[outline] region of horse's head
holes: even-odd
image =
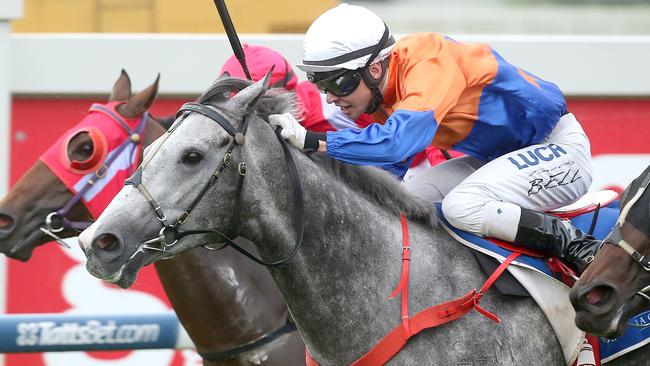
[[[274,90],[267,94],[268,77],[254,84],[241,79],[221,78],[199,98],[199,103],[185,104],[179,112],[177,120],[167,132],[146,150],[142,165],[102,214],[96,223],[82,233],[79,242],[88,258],[87,267],[95,276],[127,288],[134,282],[139,270],[145,265],[196,246],[221,241],[221,237],[213,235],[218,231],[232,238],[238,234],[239,222],[245,222],[253,210],[266,209],[246,201],[262,184],[259,176],[267,176],[273,167],[263,163],[283,158],[273,131],[265,120],[269,114],[286,112],[294,109],[293,95]],[[232,92],[239,92],[231,98]],[[206,230],[211,232],[196,233]]]
[[[72,237],[89,224],[117,192],[122,182],[113,183],[118,171],[131,168],[122,165],[131,163],[135,155],[124,155],[137,152],[136,144],[125,146],[123,156],[116,155],[118,146],[133,137],[126,133],[126,127],[135,129],[146,124],[146,111],[154,101],[157,94],[158,79],[146,89],[132,96],[131,92],[131,83],[124,69],[114,86],[107,105],[93,105],[84,119],[58,139],[56,143],[41,157],[0,202],[0,251],[13,258],[25,261],[29,259],[34,248],[56,238]],[[93,187],[86,183],[89,179],[96,183]],[[120,126],[123,122],[128,126]]]
[[[650,240],[650,193],[647,188],[650,181],[650,166],[628,186],[621,198],[621,213],[616,225],[593,261],[575,285],[570,294],[571,300],[576,312],[576,325],[587,332],[614,338],[622,334],[629,318],[650,307],[650,297],[648,293],[650,289]]]

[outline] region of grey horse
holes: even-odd
[[[209,231],[229,232],[253,241],[262,260],[271,262],[287,259],[300,241],[302,245],[288,262],[269,268],[314,359],[322,365],[348,365],[362,356],[401,321],[399,299],[387,299],[400,280],[402,241],[400,213],[408,215],[411,246],[410,310],[413,314],[432,305],[455,299],[482,285],[486,278],[478,268],[473,255],[443,231],[436,229],[434,210],[407,194],[392,176],[376,168],[352,166],[329,159],[318,153],[306,154],[290,148],[303,189],[304,217],[296,208],[296,192],[292,187],[283,151],[273,130],[266,121],[269,114],[291,111],[291,96],[272,90],[267,93],[264,81],[249,85],[245,80],[219,79],[199,100],[238,128],[246,121],[247,129],[229,158],[231,164],[218,173],[233,139],[223,126],[200,113],[189,113],[147,151],[140,175],[142,191],[130,185],[123,188],[95,224],[81,234],[80,244],[88,257],[87,268],[93,275],[126,288],[132,284],[140,268],[161,258],[188,250],[192,246],[217,240]],[[490,290],[480,304],[499,315],[503,321],[497,324],[473,310],[457,321],[424,331],[413,337],[388,364],[397,365],[564,365],[565,361],[557,339],[543,313],[531,298],[509,297]],[[150,250],[162,230],[161,219],[173,220],[178,217],[182,230],[196,232],[191,241],[186,236],[174,243],[165,233],[159,250]],[[638,361],[627,357],[625,365],[647,364],[640,356]],[[208,181],[215,182],[198,201],[199,192]],[[230,99],[231,91],[249,86]],[[245,163],[245,178],[241,173],[241,163]],[[304,218],[304,236],[299,235]],[[160,205],[154,214],[153,201]],[[185,214],[195,201],[189,216]]]

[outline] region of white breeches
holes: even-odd
[[[417,196],[429,202],[442,201],[443,211],[446,219],[453,225],[464,230],[483,236],[490,236],[505,240],[513,240],[516,233],[520,214],[520,207],[541,211],[551,210],[574,202],[586,193],[592,181],[591,158],[589,141],[579,123],[572,114],[565,114],[543,142],[514,151],[485,164],[479,160],[468,156],[459,157],[430,168],[404,183],[405,188]]]

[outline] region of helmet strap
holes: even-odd
[[[371,91],[373,94],[372,99],[370,103],[365,111],[365,113],[370,114],[374,113],[379,107],[383,101],[383,96],[379,89],[377,88],[372,88]]]
[[[388,68],[388,63],[389,57],[379,62],[382,72],[381,76],[378,78],[374,78],[371,74],[367,65],[361,72],[362,78],[373,94],[372,99],[365,112],[369,114],[373,113],[376,111],[383,101],[383,96],[380,89],[381,84],[385,79]]]
[[[383,100],[383,96],[379,88],[382,81],[385,77],[387,68],[386,66],[388,57],[380,62],[382,73],[381,77],[376,79],[370,74],[369,68],[373,61],[379,54],[386,44],[390,35],[390,31],[384,22],[384,31],[380,40],[371,54],[363,68],[361,74],[364,81],[370,89],[373,94],[371,102],[365,112],[369,114],[375,112],[382,102]]]

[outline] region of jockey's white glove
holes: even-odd
[[[287,140],[294,146],[302,150],[305,148],[305,139],[308,131],[298,122],[292,114],[288,113],[284,113],[282,114],[273,114],[268,117],[269,122],[273,128],[280,127],[282,128],[281,137]]]

